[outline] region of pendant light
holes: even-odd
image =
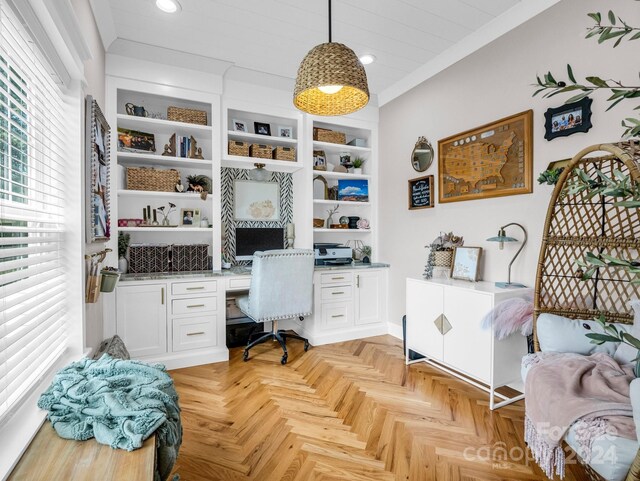
[[[271,172],[265,169],[265,164],[259,163],[254,163],[255,168],[248,172],[249,179],[260,182],[264,182],[268,181],[271,177]]]
[[[328,0],[329,14],[329,42],[318,45],[308,52],[299,67],[297,75],[293,98],[294,105],[299,109],[310,114],[327,116],[344,115],[357,111],[366,106],[369,100],[369,91],[365,69],[353,50],[342,44],[332,42],[331,9],[331,0]]]

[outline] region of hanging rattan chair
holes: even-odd
[[[600,196],[589,198],[587,191],[572,195],[566,195],[565,187],[577,180],[579,168],[596,182],[598,170],[612,178],[616,169],[628,175],[635,181],[640,181],[640,142],[624,142],[616,144],[604,144],[588,147],[573,157],[559,179],[550,201],[544,229],[536,279],[534,303],[534,334],[536,318],[542,313],[550,313],[574,319],[592,319],[603,313],[608,321],[633,324],[633,314],[628,306],[628,301],[633,298],[640,298],[640,285],[631,283],[635,276],[620,268],[599,268],[591,279],[582,281],[582,271],[574,260],[583,258],[587,252],[606,254],[619,258],[634,260],[640,259],[640,209],[615,206],[614,202],[622,199]],[[640,450],[626,479],[630,481],[640,481]],[[585,466],[592,480],[603,480],[590,466]],[[535,350],[539,351],[538,338],[534,337]],[[602,153],[595,156],[589,154]]]

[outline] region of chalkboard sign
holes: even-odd
[[[434,207],[433,198],[434,200],[433,191],[433,183],[434,179],[433,175],[430,175],[414,179],[408,181],[409,186],[408,188],[409,210],[428,208]]]

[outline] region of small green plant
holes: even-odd
[[[372,252],[372,250],[371,246],[365,245],[359,249],[359,253],[361,254],[361,257],[367,256],[371,256]]]
[[[540,174],[537,180],[538,184],[556,185],[562,172],[564,171],[563,166],[562,168],[552,169],[548,169],[541,173]]]
[[[121,232],[119,232],[118,239],[118,254],[119,258],[124,258],[126,255],[130,242],[130,234]]]
[[[356,168],[361,168],[365,161],[366,160],[360,157],[355,157],[352,162],[353,167]]]

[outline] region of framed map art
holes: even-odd
[[[528,193],[532,192],[533,151],[532,134],[532,110],[523,112],[438,141],[438,162],[439,202],[443,203]]]

